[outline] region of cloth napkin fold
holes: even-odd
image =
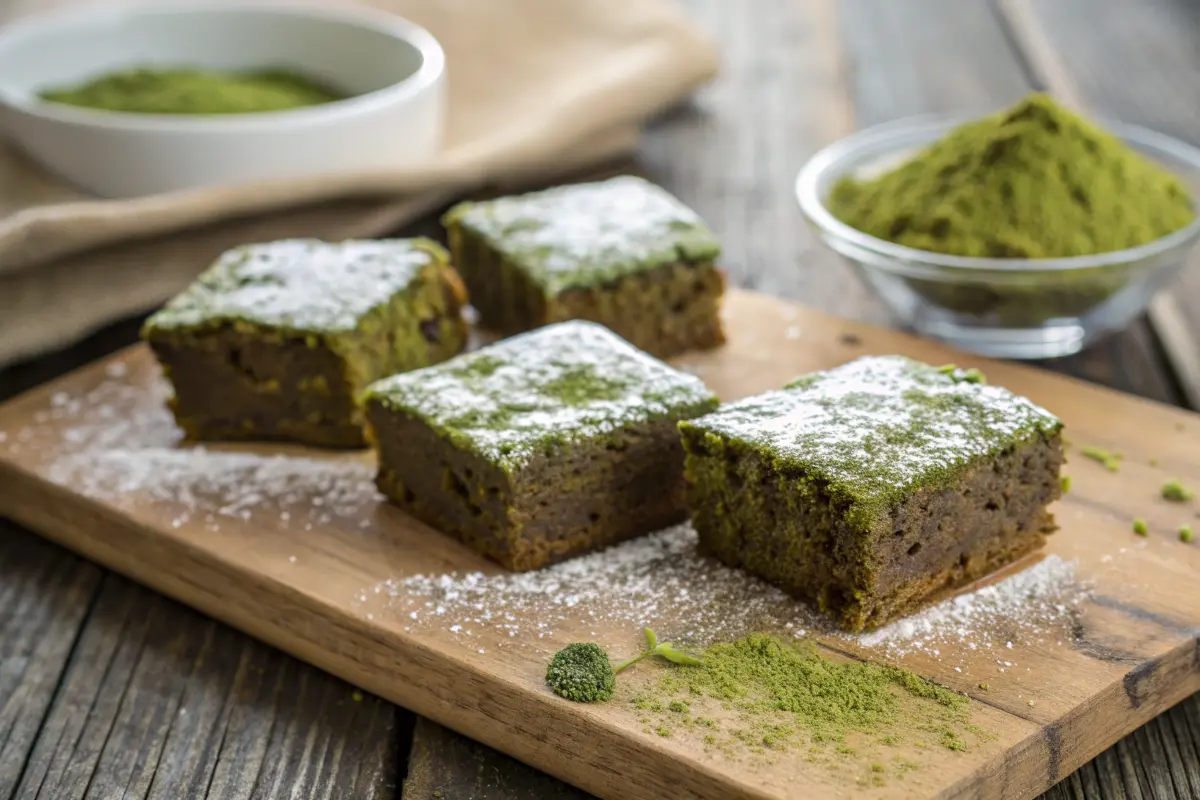
[[[365,4],[397,13],[428,28],[441,41],[447,57],[447,136],[441,155],[430,163],[403,171],[190,191],[126,200],[100,200],[81,193],[38,168],[0,141],[0,365],[68,344],[118,318],[150,309],[180,290],[223,250],[242,243],[298,236],[332,239],[380,236],[462,195],[482,188],[515,190],[532,186],[629,154],[636,148],[640,124],[714,77],[718,60],[712,41],[696,30],[673,0],[366,0]],[[108,0],[18,0],[0,9],[2,20],[56,7],[97,4]]]

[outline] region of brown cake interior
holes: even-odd
[[[377,481],[381,491],[416,517],[454,536],[514,571],[530,570],[683,521],[687,516],[682,466],[683,456],[674,422],[667,420],[618,432],[608,443],[579,444],[569,452],[535,459],[511,476],[471,452],[458,448],[418,420],[371,403],[367,411],[372,435],[379,449],[380,469]]]
[[[150,343],[174,389],[172,405],[178,423],[189,439],[205,441],[240,440],[299,440],[323,447],[361,447],[364,443],[360,421],[342,359],[322,345],[309,346],[304,338],[279,335],[250,335],[229,325],[186,338],[186,345],[165,337],[151,337]]]

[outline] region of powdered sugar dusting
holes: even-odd
[[[332,522],[334,518],[358,518],[380,502],[373,483],[373,470],[364,464],[277,455],[269,456],[238,452],[213,452],[201,447],[182,449],[148,448],[87,451],[56,461],[49,470],[50,479],[89,497],[110,502],[120,507],[147,500],[170,504],[175,514],[171,523],[175,528],[199,520],[213,527],[222,518],[269,524],[282,529],[301,528],[307,530]]]
[[[386,581],[368,592],[388,595],[408,628],[439,628],[457,636],[478,636],[491,630],[516,643],[552,637],[563,627],[573,634],[602,622],[629,631],[648,625],[665,637],[698,647],[759,630],[795,635],[817,635],[897,659],[913,652],[939,657],[952,651],[1009,650],[1013,641],[1025,644],[1053,635],[1061,639],[1072,612],[1087,592],[1075,578],[1074,564],[1053,556],[1003,581],[954,598],[880,630],[860,636],[838,632],[824,615],[741,571],[728,568],[698,553],[695,532],[686,524],[536,572],[527,573],[418,575]]]
[[[646,625],[677,642],[698,645],[732,638],[751,630],[787,630],[799,636],[822,621],[817,615],[773,587],[698,554],[696,534],[685,524],[531,573],[417,575],[385,581],[381,586],[411,627],[436,627],[464,637],[492,629],[511,639],[539,639],[553,636],[560,627],[569,627],[572,632],[591,630],[592,623],[608,623],[635,630]]]
[[[57,392],[50,397],[48,407],[35,415],[35,424],[16,431],[9,450],[34,449],[46,459],[45,472],[48,479],[83,495],[126,510],[147,502],[170,508],[172,528],[195,522],[216,530],[223,519],[251,522],[279,529],[313,529],[339,518],[361,520],[380,502],[369,463],[340,459],[271,455],[179,445],[180,434],[165,403],[167,390],[159,381],[149,387],[128,382],[126,364],[114,361],[105,368],[106,380],[84,393]]]
[[[949,599],[914,615],[899,620],[881,629],[853,638],[862,647],[881,650],[894,657],[916,652],[938,655],[951,649],[984,650],[1000,649],[1011,650],[1014,640],[1026,643],[1045,640],[1054,634],[1060,639],[1063,626],[1069,623],[1076,608],[1088,595],[1088,589],[1076,579],[1075,564],[1052,554],[1038,563],[997,583]]]

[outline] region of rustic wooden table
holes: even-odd
[[[585,797],[567,786],[330,677],[0,520],[0,800],[11,798],[497,798]],[[852,128],[919,112],[986,109],[1009,103],[1033,88],[1047,88],[1081,107],[1150,126],[1200,144],[1200,6],[1190,0],[811,0],[689,0],[696,18],[722,42],[726,68],[720,82],[650,127],[637,166],[697,208],[723,236],[731,276],[743,286],[800,300],[846,316],[884,321],[882,310],[846,269],[809,235],[793,205],[790,180],[814,149]],[[1085,354],[1044,366],[1165,402],[1200,408],[1200,272],[1194,269],[1134,327]],[[1050,798],[1200,798],[1200,699],[1193,697],[1115,745],[1046,794]],[[136,319],[98,333],[71,350],[0,372],[0,397],[9,396],[135,340]]]

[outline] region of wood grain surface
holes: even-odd
[[[914,0],[900,5],[886,0],[687,0],[698,21],[718,37],[724,54],[722,78],[695,101],[657,121],[645,135],[640,167],[702,210],[721,232],[738,282],[861,319],[885,320],[880,307],[798,222],[789,188],[792,174],[813,150],[848,129],[919,111],[961,109],[999,104],[1047,81],[1038,59],[1061,52],[1059,81],[1098,109],[1195,141],[1197,94],[1196,5],[1188,0],[995,3],[990,0]],[[0,593],[21,603],[0,606],[0,798],[56,797],[10,770],[56,735],[36,715],[63,703],[61,674],[79,641],[103,636],[113,648],[133,630],[87,613],[104,585],[125,581],[74,556],[12,525],[0,530]],[[1192,798],[1200,796],[1200,703],[1194,697],[1125,739],[1055,787],[1050,798]],[[1193,269],[1173,296],[1184,317],[1183,337],[1166,332],[1167,348],[1145,321],[1076,358],[1047,363],[1047,367],[1169,403],[1185,402],[1180,387],[1195,381],[1187,354],[1195,349],[1200,290]],[[329,753],[356,739],[361,726],[356,716],[309,715],[284,744],[272,745],[287,777],[213,792],[208,797],[291,797],[288,787],[318,774],[323,797],[352,797],[357,778],[305,742],[327,740]],[[459,748],[433,747],[413,769],[435,769],[441,777],[457,775],[439,798],[500,798],[518,790],[529,770],[505,769],[487,747],[458,737]],[[85,751],[59,758],[63,770],[76,758],[94,772],[97,786],[126,780],[126,797],[186,796],[170,761],[203,759],[189,751],[214,747],[209,737],[173,737],[156,755],[163,766],[151,787],[137,786],[117,762],[93,758]],[[102,331],[69,350],[0,373],[0,399],[134,341],[137,320]],[[219,648],[237,650],[245,670],[291,687],[301,680],[320,694],[346,691],[343,683],[217,623]],[[195,712],[234,719],[219,735],[222,750],[260,751],[258,740],[280,712],[252,696],[210,692],[196,698]],[[108,664],[109,690],[118,686],[139,715],[155,716],[175,695],[141,690],[151,678],[133,662]],[[376,750],[382,797],[392,796],[405,769],[410,715],[386,703],[399,747]],[[228,679],[210,676],[228,659],[214,657],[197,663],[169,662],[173,686]],[[210,637],[212,622],[169,602],[158,612],[186,638]],[[46,558],[79,570],[64,580],[30,579],[45,574]],[[495,770],[492,780],[468,781],[482,763]],[[82,715],[93,700],[75,693],[69,700]],[[1013,21],[1013,5],[1034,11],[1022,20]],[[556,796],[544,781],[534,780],[544,796]],[[433,217],[416,232],[437,231]],[[438,728],[428,724],[414,733],[421,737]],[[1164,350],[1180,369],[1177,380]]]
[[[101,475],[130,448],[154,459],[175,448],[176,432],[161,408],[163,389],[149,352],[140,347],[30,393],[0,409],[0,512],[104,564],[358,685],[604,797],[784,797],[797,787],[851,792],[853,781],[788,759],[751,768],[707,753],[696,741],[662,739],[644,731],[626,702],[584,708],[555,699],[542,685],[545,660],[557,645],[589,637],[616,651],[634,648],[637,634],[605,622],[565,619],[550,637],[512,640],[493,627],[466,638],[444,627],[408,625],[410,605],[370,592],[382,582],[411,575],[496,570],[451,540],[379,502],[329,514],[300,534],[278,512],[305,507],[329,490],[328,477],[306,486],[313,462],[294,461],[301,478],[274,497],[264,484],[251,516],[217,512],[240,500],[242,488],[216,483],[201,466],[207,451],[167,460],[175,489],[163,491],[134,483],[84,498],[60,469],[81,453],[80,469]],[[1158,487],[1172,475],[1200,484],[1200,470],[1190,456],[1200,439],[1200,417],[1024,367],[981,362],[992,380],[1036,399],[1064,417],[1073,439],[1121,450],[1127,460],[1118,474],[1085,460],[1073,467],[1075,486],[1057,511],[1063,528],[1048,550],[1078,563],[1081,574],[1097,588],[1055,642],[1015,639],[1002,655],[1030,670],[1029,676],[996,674],[996,652],[971,653],[966,642],[948,642],[936,655],[921,650],[901,657],[902,665],[975,698],[974,722],[996,738],[961,756],[936,751],[917,754],[930,767],[907,779],[903,791],[973,793],[997,797],[1027,797],[1043,790],[1134,728],[1200,688],[1194,646],[1200,613],[1176,601],[1196,581],[1196,548],[1177,542],[1180,509],[1155,499]],[[963,358],[936,345],[883,329],[847,323],[761,295],[737,292],[727,300],[730,345],[710,353],[688,355],[685,361],[726,401],[772,388],[799,374],[843,362],[860,354],[900,352],[938,363]],[[339,481],[361,480],[368,455],[221,447],[222,451],[316,460]],[[882,659],[885,651],[850,640],[821,638],[830,649],[853,658]],[[1152,535],[1140,541],[1129,530],[1133,517],[1147,518]],[[667,615],[646,622],[669,632],[683,622]],[[529,632],[540,621],[514,609],[517,623]]]

